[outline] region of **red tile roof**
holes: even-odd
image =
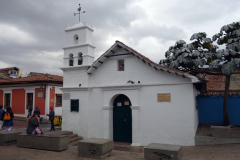
[[[2,74],[7,77],[10,78],[12,78],[9,73],[5,72],[4,72],[0,70],[0,74]]]
[[[40,82],[48,82],[52,83],[54,82],[59,83],[63,83],[63,78],[64,77],[55,75],[47,74],[44,74],[36,76],[22,77],[18,78],[4,79],[0,79],[0,86],[1,84],[18,83],[23,83]]]
[[[225,90],[208,90],[203,94],[201,95],[219,95],[217,96],[221,95],[224,96],[224,94]],[[239,89],[237,90],[229,90],[229,94],[228,92],[229,95],[234,95],[239,94],[240,96],[240,90]]]
[[[7,68],[1,68],[0,71],[4,71],[15,70],[19,71],[20,69],[16,67],[11,67]]]
[[[190,76],[193,76],[191,75],[190,75],[182,71],[168,67],[161,65],[158,64],[152,61],[148,58],[138,52],[130,47],[124,44],[124,43],[117,40],[115,43],[116,44],[114,44],[104,53],[96,60],[94,62],[90,68],[89,69],[93,66],[94,66],[95,63],[102,57],[112,49],[113,49],[112,47],[118,44],[125,46],[126,48],[131,50],[137,55],[141,58],[145,60],[149,63],[154,64],[152,65],[156,66],[172,71],[176,72]]]
[[[120,43],[120,44],[124,45],[132,50],[136,53],[141,57],[147,61],[157,66],[168,69],[169,70],[180,72],[185,73],[181,71],[179,71],[179,70],[168,67],[161,65],[158,64],[152,61],[148,58],[138,52],[130,47],[121,42],[117,40],[116,43]]]

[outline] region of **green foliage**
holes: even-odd
[[[190,41],[194,41],[187,45],[184,40],[180,40],[176,42],[174,46],[169,47],[169,49],[165,54],[166,59],[160,61],[160,64],[163,65],[181,70],[190,72],[194,69],[200,69],[208,67],[209,71],[218,71],[224,75],[228,76],[234,73],[236,69],[240,66],[240,22],[234,22],[230,24],[225,25],[221,28],[219,33],[215,34],[212,39],[208,38],[205,32],[196,33],[191,36]],[[224,44],[226,45],[226,49],[217,49],[220,48],[216,45],[213,45],[213,41],[217,41],[217,44],[221,45]]]

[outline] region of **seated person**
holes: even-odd
[[[36,113],[33,114],[33,115],[29,117],[27,121],[28,123],[27,130],[25,131],[29,134],[43,134],[43,133],[39,128],[40,119]]]

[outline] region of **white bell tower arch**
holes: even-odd
[[[92,32],[94,31],[90,25],[89,25],[85,22],[83,23],[79,22],[79,23],[71,27],[67,27],[69,28],[65,29],[66,35],[66,46],[62,49],[64,49],[64,67],[68,67],[85,66],[89,66],[93,63],[94,59],[94,48],[95,48],[92,44]],[[73,59],[71,59],[71,54],[73,55]],[[72,64],[70,66],[70,63],[74,63]],[[81,58],[78,56],[81,55]],[[74,62],[69,62],[72,61]],[[81,64],[80,62],[81,60]]]
[[[82,23],[80,22],[71,27],[70,26],[65,29],[66,35],[66,44],[64,48],[63,47],[64,53],[64,66],[59,69],[63,70],[63,87],[88,87],[88,80],[89,76],[86,72],[90,65],[91,66],[94,61],[94,51],[95,47],[92,44],[92,35],[93,31],[92,26],[84,22]]]

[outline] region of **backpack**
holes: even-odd
[[[3,119],[4,120],[11,120],[11,118],[10,113],[5,113]]]

